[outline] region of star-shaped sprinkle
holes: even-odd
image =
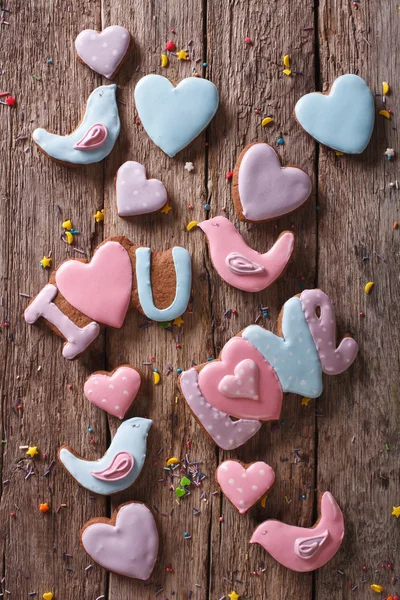
[[[96,214],[94,216],[96,222],[98,223],[102,221],[104,221],[104,209],[100,209],[102,210],[97,210]]]
[[[397,518],[399,518],[400,514],[400,506],[396,507],[393,507],[393,510],[391,514]]]
[[[177,327],[181,327],[184,322],[184,320],[179,316],[178,318],[174,319],[173,324],[179,326]]]
[[[186,162],[184,168],[186,170],[189,172],[190,172],[195,169],[194,168],[193,162]]]
[[[229,595],[228,593],[228,598],[231,600],[238,600],[240,596],[234,591],[232,591]]]
[[[384,154],[386,156],[391,158],[395,156],[395,150],[392,148],[387,148]]]
[[[47,503],[41,503],[39,509],[41,512],[46,513],[50,510],[49,504]]]
[[[160,212],[166,214],[168,214],[171,209],[172,211],[172,207],[167,203],[161,210]]]
[[[301,401],[301,405],[308,406],[308,405],[311,400],[310,398],[304,397],[303,397]]]
[[[189,53],[182,49],[176,53],[176,55],[179,60],[187,60],[188,54]]]
[[[51,267],[52,259],[49,257],[44,256],[40,262],[41,269],[42,268],[49,268]]]
[[[28,455],[33,458],[35,455],[39,454],[37,447],[38,446],[33,446],[35,447],[29,447],[26,453]]]

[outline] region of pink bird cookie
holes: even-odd
[[[294,234],[288,231],[284,231],[269,251],[262,254],[250,248],[232,223],[226,217],[218,216],[197,224],[206,234],[214,267],[225,282],[239,289],[250,292],[259,292],[269,287],[282,273],[290,260],[294,247]]]
[[[237,510],[240,514],[244,514],[262,498],[274,484],[275,478],[274,470],[267,463],[260,461],[246,465],[238,461],[234,460],[226,460],[216,469],[216,480],[224,494]]]
[[[250,540],[250,544],[258,543],[282,565],[294,571],[301,572],[308,572],[313,571],[323,566],[332,559],[339,549],[342,543],[344,535],[344,520],[342,511],[330,492],[325,492],[320,499],[320,517],[313,528],[304,528],[288,525],[276,520],[268,520],[258,526]]]

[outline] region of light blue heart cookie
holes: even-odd
[[[361,154],[368,144],[373,131],[375,116],[374,98],[365,81],[359,76],[348,74],[340,77],[335,80],[328,95],[317,93],[311,93],[304,96],[297,102],[295,109],[295,115],[300,125],[314,138],[319,142],[335,150],[348,154]]]
[[[140,119],[146,132],[156,145],[168,155],[173,157],[184,148],[206,128],[216,112],[219,100],[217,89],[213,83],[205,79],[190,77],[183,80],[175,87],[167,78],[152,74],[144,77],[137,83],[134,94],[136,105]]]

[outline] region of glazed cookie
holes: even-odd
[[[131,486],[136,480],[142,470],[146,454],[147,436],[153,422],[148,419],[135,417],[123,422],[119,427],[107,451],[101,459],[94,461],[90,461],[80,458],[71,447],[66,445],[61,447],[58,454],[60,462],[72,477],[83,487],[94,493],[101,495],[109,495],[117,493]]]
[[[232,193],[235,210],[241,221],[262,222],[273,220],[289,213],[299,208],[310,196],[312,189],[312,183],[310,177],[299,167],[290,166],[282,167],[278,156],[272,147],[265,143],[254,143],[245,147],[239,156],[233,172]]]
[[[226,460],[216,469],[216,480],[222,491],[240,514],[244,514],[264,496],[274,484],[275,478],[274,470],[270,466],[264,462],[260,461],[247,465],[235,460]]]
[[[271,554],[274,559],[287,568],[299,572],[308,572],[316,570],[330,561],[340,548],[344,535],[344,518],[340,508],[330,492],[325,492],[320,499],[320,516],[313,528],[304,528],[288,525],[276,520],[268,520],[258,526],[249,543],[258,543]]]
[[[358,344],[350,337],[345,337],[337,347],[335,315],[332,301],[320,290],[307,290],[287,301],[279,317],[278,335],[252,324],[230,340],[223,348],[219,358],[181,373],[179,384],[184,397],[194,415],[217,445],[226,450],[237,448],[253,436],[261,426],[261,421],[279,420],[284,393],[291,392],[314,399],[322,394],[322,372],[332,375],[342,373],[352,364],[358,354]]]
[[[175,87],[167,78],[154,74],[142,77],[136,86],[134,93],[137,111],[142,124],[148,135],[157,146],[168,156],[173,157],[180,151],[191,143],[207,126],[217,111],[219,101],[217,88],[213,83],[205,79],[194,77],[190,77],[183,80]]]
[[[139,372],[133,367],[129,365],[123,365],[110,372],[104,371],[98,371],[92,374],[86,381],[84,387],[84,393],[88,400],[93,404],[104,410],[113,416],[123,419],[126,413],[129,409],[134,401],[139,391],[141,383],[141,377]]]
[[[35,143],[44,154],[58,163],[68,166],[77,166],[95,163],[100,161],[110,154],[118,137],[120,130],[120,122],[116,98],[116,84],[102,86],[94,90],[89,97],[83,119],[73,133],[64,136],[51,133],[44,129],[39,128],[33,132],[32,137]]]
[[[138,580],[147,580],[151,575],[157,560],[159,543],[158,530],[152,513],[146,505],[138,502],[127,502],[116,509],[110,519],[103,517],[93,518],[86,523],[81,530],[80,535],[81,546],[91,558],[102,567],[111,572]]]
[[[109,26],[101,32],[88,29],[81,32],[77,37],[75,41],[75,48],[79,61],[87,65],[93,70],[109,79],[113,79],[119,71],[128,55],[130,50],[133,45],[130,33],[123,26]]]
[[[261,254],[249,247],[235,227],[228,219],[222,216],[218,216],[197,224],[205,233],[207,237],[213,264],[222,279],[232,286],[244,291],[257,292],[266,289],[280,276],[290,260],[294,246],[294,234],[288,230],[281,233],[274,245],[267,253]]]
[[[332,149],[347,154],[359,154],[363,152],[369,143],[374,127],[375,114],[374,97],[364,80],[357,75],[347,74],[336,79],[331,88],[326,94],[317,92],[311,93],[300,98],[295,107],[295,117],[303,129],[319,142]]]
[[[147,179],[145,167],[136,161],[127,161],[118,170],[115,183],[116,187],[117,213],[121,217],[127,217],[147,214],[161,210],[167,204],[167,192],[162,182],[156,179]]]
[[[191,258],[187,250],[181,247],[175,247],[164,252],[152,252],[150,248],[138,247],[123,236],[108,239],[98,247],[90,263],[81,259],[73,259],[65,261],[51,274],[49,282],[31,302],[25,311],[24,317],[27,322],[33,325],[41,316],[55,332],[66,340],[63,350],[64,357],[68,359],[76,358],[96,339],[100,331],[99,323],[117,328],[122,327],[128,308],[135,308],[151,320],[161,322],[169,322],[179,317],[186,309],[190,297],[191,287]]]

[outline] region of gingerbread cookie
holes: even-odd
[[[274,484],[275,478],[274,470],[267,463],[260,461],[247,465],[235,460],[226,460],[216,469],[216,480],[223,492],[240,514],[244,514],[264,496]]]
[[[161,210],[167,203],[167,192],[162,182],[156,179],[147,179],[145,167],[136,161],[127,161],[119,168],[116,178],[116,195],[118,216],[127,217],[147,214]]]
[[[120,122],[116,98],[116,84],[102,86],[94,90],[89,97],[83,119],[75,131],[70,134],[64,136],[51,133],[44,129],[38,128],[33,132],[32,137],[35,143],[44,154],[58,163],[68,166],[75,166],[95,163],[104,159],[112,150],[120,132]]]
[[[25,311],[24,317],[27,322],[33,325],[41,316],[55,332],[66,340],[63,352],[64,357],[68,359],[76,358],[96,339],[100,331],[99,323],[117,328],[122,327],[128,308],[135,308],[151,320],[161,322],[173,321],[185,311],[190,297],[191,287],[191,258],[187,250],[181,247],[175,247],[164,252],[152,252],[150,248],[138,247],[123,236],[108,239],[99,246],[90,263],[81,259],[73,259],[65,261],[51,274],[49,282],[31,302]]]
[[[141,377],[139,372],[133,367],[129,365],[123,365],[110,372],[104,371],[98,371],[89,376],[84,385],[84,394],[91,403],[101,408],[113,416],[123,419],[126,413],[129,409],[134,401],[139,391],[141,383]]]
[[[146,447],[148,433],[152,425],[152,421],[148,419],[135,417],[123,422],[119,427],[107,451],[101,459],[94,461],[90,461],[80,458],[71,447],[66,445],[61,447],[58,454],[60,462],[72,477],[83,487],[96,494],[105,495],[115,494],[129,487],[135,482],[141,471],[146,457]]]
[[[239,156],[233,172],[232,193],[235,210],[241,221],[258,222],[266,222],[283,216],[299,208],[310,196],[312,189],[312,183],[310,177],[299,167],[290,166],[282,167],[278,156],[272,147],[265,143],[258,142],[246,146]]]
[[[366,83],[361,77],[351,74],[346,74],[336,79],[327,94],[316,92],[305,95],[298,101],[295,107],[295,116],[301,127],[317,141],[334,150],[347,154],[359,154],[363,152],[369,143],[374,128],[375,112],[374,98]]]
[[[325,492],[320,499],[319,507],[320,511],[320,516],[313,528],[305,528],[288,525],[276,520],[268,520],[258,526],[250,540],[252,544],[257,543],[270,553],[274,559],[287,568],[299,572],[308,572],[316,570],[330,561],[340,548],[344,535],[344,518],[340,508],[330,492]]]
[[[322,372],[332,375],[342,373],[352,364],[358,354],[358,344],[350,337],[346,337],[336,346],[335,314],[332,302],[320,289],[305,291],[286,302],[280,315],[278,335],[255,325],[247,327],[224,346],[218,359],[191,369],[180,376],[179,385],[189,407],[202,426],[219,447],[226,450],[237,448],[253,436],[261,426],[261,421],[279,420],[284,393],[290,392],[313,398],[318,397],[322,392]]]
[[[119,71],[128,55],[130,50],[133,45],[130,33],[123,26],[109,26],[101,32],[88,29],[81,32],[77,37],[75,41],[75,48],[79,60],[88,66],[93,70],[109,79],[113,79]]]
[[[127,502],[116,509],[110,519],[103,517],[93,518],[86,523],[81,530],[80,535],[81,546],[91,558],[102,567],[111,572],[135,579],[147,580],[151,575],[158,557],[159,538],[157,527],[152,513],[146,505],[138,502]]]
[[[257,292],[266,289],[280,276],[290,260],[294,246],[294,234],[289,231],[282,232],[274,245],[267,253],[261,254],[249,247],[235,227],[228,219],[222,216],[218,216],[202,222],[197,225],[206,233],[209,244],[212,262],[222,279],[232,286],[244,291]]]
[[[159,75],[151,74],[140,79],[134,91],[136,106],[142,124],[148,135],[157,146],[170,157],[174,157],[177,153],[190,144],[207,126],[217,111],[219,100],[217,88],[213,83],[205,79],[194,77],[189,77],[181,81],[176,87],[166,78]]]

